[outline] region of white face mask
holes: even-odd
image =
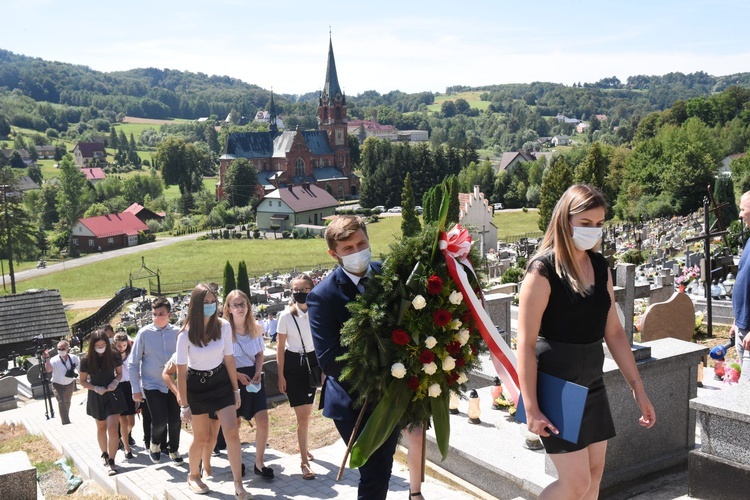
[[[95,351],[100,354],[102,354],[106,352],[107,348],[105,347],[101,348],[95,348]]]
[[[361,274],[367,272],[371,258],[371,252],[370,247],[358,252],[344,256],[339,256],[342,262],[343,268],[353,274]]]
[[[601,240],[603,232],[603,227],[581,227],[573,226],[573,241],[576,248],[583,251],[593,249],[600,240]]]

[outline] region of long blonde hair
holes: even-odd
[[[185,321],[179,333],[183,333],[187,328],[190,343],[197,346],[205,346],[212,341],[221,339],[221,324],[217,314],[218,310],[218,296],[207,284],[198,284],[191,293],[187,316]],[[210,318],[208,324],[204,326],[204,321],[203,304],[205,297],[208,293],[213,294],[217,302],[217,311]]]
[[[229,292],[225,299],[223,309],[223,317],[229,321],[232,328],[232,338],[233,342],[236,342],[236,335],[233,316],[230,305],[231,302],[237,298],[242,299],[245,303],[247,308],[247,312],[244,323],[244,330],[249,334],[251,338],[256,338],[262,335],[260,327],[256,322],[253,315],[249,299],[245,293],[238,289],[236,289]]]
[[[602,193],[592,186],[583,184],[577,184],[568,188],[556,204],[548,227],[538,251],[530,261],[529,265],[539,258],[552,254],[555,258],[555,270],[560,278],[568,282],[575,292],[581,295],[586,295],[586,288],[583,283],[583,272],[575,257],[575,247],[573,243],[573,230],[570,221],[570,216],[584,212],[591,209],[602,207],[606,209],[606,202]]]

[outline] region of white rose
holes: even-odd
[[[463,296],[461,292],[457,291],[453,291],[450,295],[449,297],[449,301],[453,304],[455,305],[459,305],[462,301],[463,300]]]
[[[401,379],[402,378],[406,375],[406,370],[405,366],[401,363],[394,363],[391,368],[391,375],[395,378]]]
[[[464,346],[468,341],[470,337],[470,333],[468,329],[461,329],[458,333],[457,338],[461,346]]]
[[[412,303],[413,307],[417,310],[421,310],[422,309],[426,306],[426,302],[425,298],[421,295],[417,295],[412,301]]]
[[[433,383],[435,384],[430,385],[428,389],[428,394],[429,396],[434,398],[440,396],[440,395],[442,391],[440,385],[437,383]]]
[[[442,367],[444,371],[448,372],[454,369],[456,365],[456,361],[453,357],[449,356],[446,356],[442,363]]]
[[[463,384],[467,382],[468,380],[468,378],[465,373],[461,372],[458,377],[457,382],[459,384]]]
[[[437,365],[433,362],[429,362],[431,363],[424,364],[422,369],[425,373],[429,375],[433,375],[437,370]]]
[[[462,322],[458,319],[453,319],[450,324],[450,328],[454,330],[459,330],[462,325]]]
[[[432,336],[428,336],[425,340],[425,344],[428,349],[432,349],[437,344],[437,340]]]

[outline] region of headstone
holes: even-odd
[[[17,402],[18,382],[13,376],[8,376],[0,379],[0,411],[17,408]]]
[[[488,313],[494,325],[495,325],[507,332],[511,332],[511,312],[510,307],[513,300],[513,295],[504,293],[493,293],[485,295],[485,301]]]
[[[675,293],[669,300],[651,305],[647,308],[643,319],[641,331],[641,340],[645,342],[669,337],[689,342],[693,336],[695,324],[695,310],[692,300],[685,293]]]
[[[0,489],[3,498],[18,500],[35,500],[37,497],[37,472],[36,468],[32,466],[26,453],[22,451],[0,454]]]

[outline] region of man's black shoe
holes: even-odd
[[[150,458],[153,463],[157,463],[159,462],[161,457],[161,453],[160,446],[156,444],[152,443],[150,446],[149,450],[149,454]]]

